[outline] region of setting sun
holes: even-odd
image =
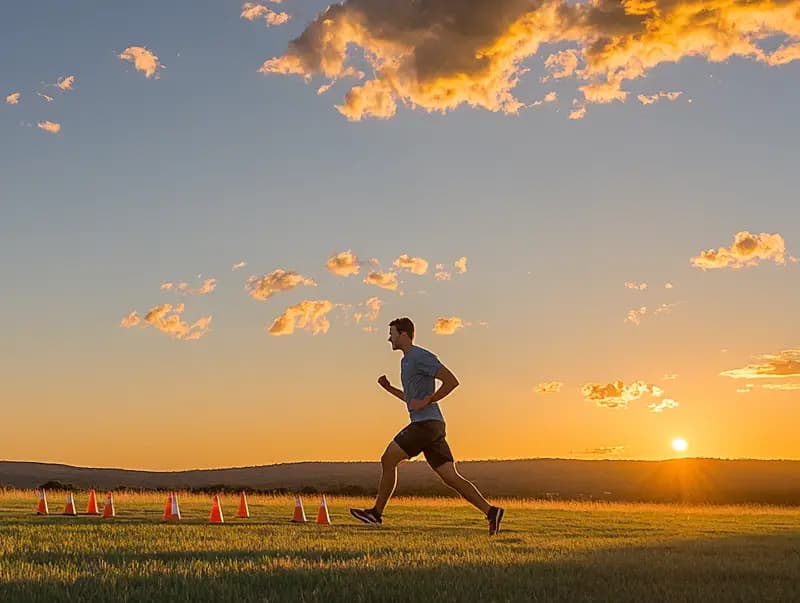
[[[686,440],[681,438],[677,438],[672,440],[672,447],[675,451],[680,452],[684,452],[688,448],[688,444]]]

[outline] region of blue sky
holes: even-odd
[[[730,412],[736,384],[718,372],[749,363],[754,356],[798,347],[798,266],[770,263],[740,270],[697,270],[688,260],[705,249],[730,246],[737,232],[780,233],[789,255],[800,255],[800,211],[796,202],[800,61],[774,67],[738,57],[716,64],[697,57],[660,65],[625,86],[633,95],[680,90],[680,98],[645,106],[635,100],[590,106],[584,119],[570,120],[575,82],[538,82],[546,51],[531,58],[515,94],[527,103],[558,90],[559,100],[510,115],[462,105],[444,114],[401,106],[392,118],[349,122],[335,108],[353,83],[339,82],[323,96],[297,76],[257,73],[264,60],[282,55],[326,3],[289,1],[270,7],[292,14],[291,22],[273,27],[240,18],[241,3],[11,3],[0,25],[0,97],[21,92],[18,105],[0,104],[0,283],[0,324],[10,343],[0,373],[15,408],[0,433],[13,440],[9,457],[92,464],[102,431],[127,441],[114,463],[129,466],[163,467],[373,457],[404,420],[402,405],[376,414],[373,439],[359,440],[356,427],[339,442],[325,444],[325,430],[317,424],[313,445],[247,451],[230,444],[246,426],[230,418],[213,426],[215,413],[242,407],[286,434],[287,413],[320,407],[320,416],[352,426],[361,403],[391,405],[372,387],[379,373],[396,371],[400,360],[385,347],[385,324],[398,314],[418,319],[421,344],[454,361],[454,373],[469,375],[448,420],[462,431],[464,457],[558,456],[624,442],[631,457],[656,458],[672,454],[661,443],[639,439],[643,421],[659,420],[664,442],[676,432],[694,434],[692,452],[709,456],[796,456],[787,435],[771,447],[746,430],[759,408],[745,410],[735,436],[702,439],[708,417]],[[380,261],[384,270],[403,252],[445,264],[468,256],[468,271],[446,282],[404,273],[400,296],[328,273],[324,260],[346,249]],[[310,297],[355,305],[374,293],[386,304],[371,334],[336,320],[327,335],[271,337],[264,330],[286,306]],[[176,341],[154,329],[124,330],[118,324],[129,312],[179,300],[158,290],[163,281],[200,283],[199,275],[217,278],[216,292],[185,298],[187,321],[213,314],[212,330],[198,342]],[[597,407],[579,395],[584,382],[656,381],[666,372],[679,372],[680,407],[653,419]],[[130,446],[148,432],[144,418],[169,407],[162,434],[191,432],[179,461],[157,461]],[[280,268],[309,276],[318,282],[258,303],[244,292],[244,279]],[[498,405],[506,419],[524,418],[512,444],[488,441],[475,431],[487,412],[483,404]],[[77,453],[32,445],[38,433],[55,438],[68,418],[88,443]],[[130,45],[149,48],[163,65],[158,79],[146,77],[117,55]],[[796,392],[757,392],[777,421],[797,420]],[[636,327],[623,321],[630,308],[679,302],[672,312]],[[431,324],[439,316],[459,316],[473,325],[449,337],[431,334]],[[550,398],[530,394],[538,381],[565,381],[563,392]],[[210,458],[203,443],[213,439],[238,452]],[[535,434],[543,421],[564,436],[537,443]],[[296,393],[292,412],[266,392]],[[73,90],[59,91],[52,84],[69,74],[77,77]],[[621,286],[631,280],[651,283],[640,295]],[[63,127],[55,136],[35,127],[43,119]],[[189,430],[180,417],[201,411]]]

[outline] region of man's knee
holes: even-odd
[[[384,452],[380,460],[383,467],[386,468],[391,468],[396,466],[399,464],[400,460],[395,457],[387,452]]]
[[[384,452],[381,458],[381,463],[384,468],[394,468],[402,461],[409,457],[402,448],[393,441]]]

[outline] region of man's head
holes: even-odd
[[[405,317],[392,320],[389,324],[389,336],[388,340],[391,342],[393,350],[401,349],[405,350],[412,345],[414,334],[414,325],[410,318]]]

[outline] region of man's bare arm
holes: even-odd
[[[405,398],[404,391],[395,387],[391,385],[388,379],[384,374],[378,380],[379,385],[385,389],[386,391],[395,396],[404,402],[406,401]]]
[[[441,386],[437,389],[431,397],[429,403],[437,402],[451,393],[459,384],[459,382],[455,376],[444,364],[438,371],[434,377],[442,382]]]

